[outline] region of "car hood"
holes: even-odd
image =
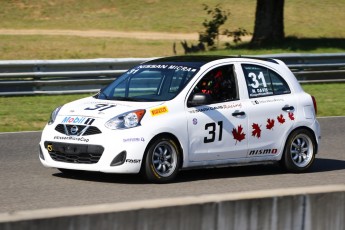
[[[136,102],[120,101],[102,100],[91,97],[86,98],[71,102],[67,104],[63,105],[58,114],[58,117],[65,119],[69,116],[72,117],[86,117],[106,119],[110,119],[120,114],[131,111],[139,109],[147,109],[152,107],[159,106],[165,102]]]

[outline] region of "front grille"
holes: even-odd
[[[98,162],[102,155],[105,147],[98,145],[92,145],[76,144],[56,142],[49,142],[45,141],[44,145],[53,160],[68,163],[75,163],[94,164]]]
[[[98,128],[94,126],[78,125],[72,125],[58,124],[55,129],[57,131],[60,133],[70,136],[71,135],[80,136],[84,136],[98,134],[102,133]]]
[[[86,131],[85,131],[83,135],[85,136],[87,135],[91,135],[103,133],[96,127],[94,126],[89,126]]]

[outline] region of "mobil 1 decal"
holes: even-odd
[[[61,123],[68,124],[78,124],[91,125],[95,120],[94,118],[90,118],[75,116],[68,116],[64,117]]]

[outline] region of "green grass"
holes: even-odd
[[[25,60],[68,59],[108,58],[145,57],[160,57],[173,55],[173,40],[144,40],[112,38],[94,38],[63,36],[22,36],[0,35],[0,60]],[[197,54],[228,55],[251,55],[264,54],[287,53],[328,53],[345,52],[345,39],[305,39],[289,38],[287,42],[278,46],[264,46],[254,49],[250,48],[249,43],[243,43],[237,46],[233,46],[229,49],[225,49],[224,43],[220,45],[218,50],[214,51],[210,51]],[[178,40],[176,41],[177,55],[183,55],[184,51]]]
[[[202,22],[206,19],[210,19],[201,5],[206,4],[212,7],[220,4],[223,10],[229,10],[231,14],[225,25],[221,29],[234,29],[241,27],[253,32],[255,18],[256,0],[196,0],[192,1],[178,0],[143,0],[139,1],[117,0],[51,0],[47,1],[39,0],[21,0],[17,1],[2,1],[0,9],[0,28],[15,29],[48,29],[134,31],[193,33],[203,31]],[[345,30],[343,29],[345,1],[331,0],[316,0],[312,1],[290,0],[285,2],[284,21],[285,35],[290,38],[283,44],[257,49],[253,49],[245,43],[225,50],[222,43],[217,51],[211,51],[206,53],[226,55],[240,54],[247,55],[294,52],[312,53],[320,53],[345,52]],[[123,57],[152,57],[173,55],[172,47],[173,42],[177,42],[177,54],[183,54],[183,50],[178,41],[156,41],[148,40],[100,38],[91,38],[67,36],[42,36],[0,35],[0,60],[56,59],[114,58]]]
[[[143,0],[139,1],[117,0],[51,0],[47,1],[39,0],[20,0],[16,1],[2,1],[0,11],[0,28],[53,29],[80,29],[84,30],[97,29],[112,30],[135,31],[188,32],[197,32],[202,30],[202,23],[206,17],[202,4],[213,6],[220,4],[224,10],[229,9],[231,14],[225,27],[231,29],[241,27],[253,32],[255,16],[256,0],[188,0]],[[295,0],[285,1],[285,11],[284,15],[286,36],[311,37],[345,37],[345,30],[341,29],[345,20],[344,8],[345,2],[337,0],[315,0],[311,1]]]
[[[0,108],[1,106],[0,115],[0,132],[21,131],[27,131],[42,130],[49,118],[51,111],[58,106],[66,103],[70,101],[88,96],[91,94],[81,94],[77,95],[66,95],[44,96],[29,96],[7,97],[0,97]],[[318,108],[318,116],[345,116],[345,84],[306,84],[302,85],[305,91],[316,97]]]
[[[20,36],[0,35],[0,60],[14,60],[61,59],[76,59],[99,58],[149,57],[168,56],[173,54],[173,41],[124,39],[100,38],[91,38],[67,36]],[[182,47],[178,47],[178,52],[182,55]]]
[[[317,103],[318,111],[318,116],[345,116],[345,83],[334,83],[330,84],[302,84],[303,89],[307,92],[315,97]]]
[[[21,131],[27,131],[42,130],[48,120],[53,109],[59,106],[76,99],[88,96],[90,94],[84,94],[82,95],[65,95],[43,96],[26,96],[4,97],[0,97],[0,106],[2,107],[0,111],[0,132]]]

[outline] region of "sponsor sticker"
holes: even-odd
[[[280,102],[284,101],[285,100],[280,98],[277,98],[273,99],[259,99],[251,101],[253,105],[263,104],[267,103]]]
[[[160,106],[162,107],[155,108],[150,110],[151,115],[154,116],[160,115],[163,114],[168,113],[168,108],[165,106]]]
[[[249,155],[262,155],[273,154],[277,154],[278,150],[276,149],[259,149],[257,150],[251,150],[249,153]]]
[[[95,119],[83,117],[75,116],[68,116],[64,117],[61,123],[70,124],[80,124],[91,125],[95,120]]]
[[[235,103],[233,104],[226,104],[215,106],[211,106],[203,107],[196,109],[190,110],[187,112],[191,113],[195,113],[211,111],[216,110],[231,109],[238,108],[242,108],[242,104],[240,103]]]
[[[198,122],[197,118],[193,118],[193,125],[197,125]]]
[[[146,140],[142,137],[140,138],[138,137],[134,138],[125,138],[124,137],[123,142],[143,142]]]
[[[126,161],[124,162],[128,163],[132,163],[136,164],[141,162],[141,160],[139,159],[126,159]]]
[[[89,139],[83,137],[67,136],[64,137],[60,136],[54,136],[54,140],[63,140],[76,141],[85,142],[89,142]]]

